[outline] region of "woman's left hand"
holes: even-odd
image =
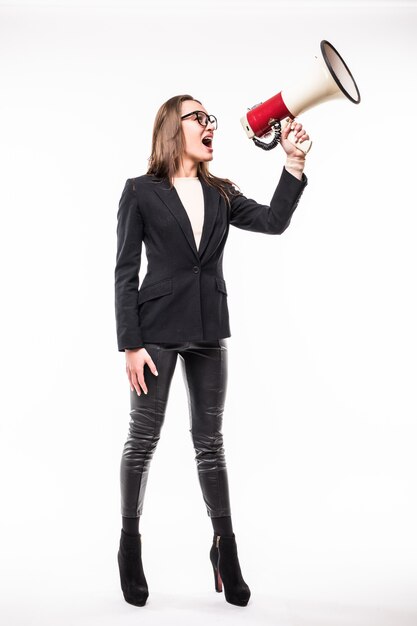
[[[288,140],[288,135],[292,129],[293,130],[296,138],[296,143],[302,143],[302,141],[309,139],[309,136],[303,128],[301,123],[296,122],[293,120],[286,125],[283,129],[281,133],[281,145],[284,150],[289,157],[296,157],[305,156],[304,152],[295,147],[293,143]]]

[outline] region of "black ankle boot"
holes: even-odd
[[[214,534],[213,543],[210,552],[210,558],[213,568],[215,585],[215,589],[218,593],[222,591],[222,583],[224,586],[225,598],[228,603],[240,606],[246,606],[249,600],[251,593],[249,587],[243,579],[239,562],[236,542],[234,532],[230,536]]]
[[[147,582],[144,574],[141,557],[141,534],[135,536],[127,535],[122,528],[118,556],[118,560],[120,575],[121,585],[124,597],[127,602],[136,606],[144,606],[149,595]]]

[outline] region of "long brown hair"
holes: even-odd
[[[173,187],[172,179],[180,166],[181,159],[185,146],[185,141],[183,129],[181,122],[181,103],[188,100],[200,102],[188,94],[173,96],[160,106],[155,118],[152,139],[152,151],[148,161],[148,169],[146,174],[155,176],[161,179],[167,177],[171,188]],[[224,189],[226,184],[237,185],[227,178],[219,178],[210,173],[207,162],[199,162],[197,168],[197,176],[201,178],[209,185],[216,188],[230,206],[229,196]],[[231,188],[232,193],[236,192]]]

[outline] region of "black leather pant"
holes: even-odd
[[[136,390],[130,392],[131,406],[128,436],[124,445],[120,468],[121,498],[121,512],[124,517],[139,517],[142,513],[150,463],[160,437],[165,415],[171,382],[175,369],[178,354],[187,391],[191,435],[194,448],[198,476],[208,516],[213,517],[231,515],[225,454],[223,446],[222,423],[227,383],[227,343],[225,338],[213,341],[186,342],[180,343],[148,343],[144,346],[154,361],[159,375],[155,376],[145,363],[144,375],[149,394],[137,395]]]

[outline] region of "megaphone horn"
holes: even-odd
[[[279,141],[282,126],[280,122],[286,118],[290,118],[288,123],[298,115],[323,102],[338,98],[347,98],[352,102],[358,105],[361,99],[359,91],[352,74],[344,60],[334,47],[326,39],[320,42],[321,57],[315,56],[314,65],[299,83],[283,90],[266,101],[252,107],[240,120],[247,135],[258,146],[268,150],[274,147]],[[295,144],[295,135],[292,130],[287,137],[297,148],[306,154],[310,149],[312,144],[311,140],[306,140],[301,143]],[[261,141],[259,138],[266,134],[275,131],[275,139],[268,143]]]

